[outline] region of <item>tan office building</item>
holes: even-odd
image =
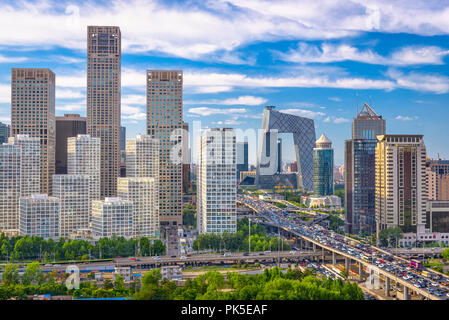
[[[426,172],[426,150],[422,135],[379,135],[375,153],[375,209],[377,229],[379,235],[380,230],[390,227],[400,227],[403,232],[423,232],[426,221],[426,205],[427,195]]]
[[[40,193],[51,194],[52,185],[51,180],[52,176],[55,172],[55,137],[56,133],[55,128],[55,75],[50,69],[30,68],[12,68],[11,91],[11,137],[21,134],[40,138],[41,161],[40,168],[41,172],[40,183]]]
[[[159,179],[160,221],[161,227],[170,226],[182,225],[182,129],[183,123],[182,119],[183,73],[179,70],[147,70],[147,134],[153,138],[158,139],[160,144],[160,172]]]
[[[92,137],[97,137],[101,138],[101,198],[116,196],[117,182],[119,175],[120,149],[121,79],[121,33],[119,27],[111,26],[88,26],[87,35],[87,133]]]

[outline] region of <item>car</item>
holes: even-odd
[[[179,258],[183,259],[187,259],[187,257],[186,256],[182,256]]]
[[[158,260],[161,258],[158,256],[154,256],[153,258],[154,260]]]
[[[229,253],[224,253],[223,256],[228,257],[232,255]]]

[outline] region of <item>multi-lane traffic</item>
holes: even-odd
[[[239,195],[238,200],[242,203],[248,203],[262,215],[270,220],[276,225],[304,236],[317,242],[323,246],[327,247],[334,252],[340,253],[345,256],[349,256],[370,265],[377,270],[381,269],[383,274],[390,275],[392,279],[397,279],[402,283],[404,281],[414,287],[421,293],[434,296],[438,299],[449,299],[449,278],[426,268],[422,270],[413,267],[410,261],[393,255],[386,251],[368,244],[346,237],[325,228],[315,223],[305,224],[302,220],[292,218],[292,214],[287,214],[280,209],[259,199],[253,198],[246,195]]]

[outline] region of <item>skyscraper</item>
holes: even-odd
[[[431,160],[427,161],[427,169],[428,191],[428,200],[449,200],[449,160],[443,160],[439,159],[437,160]]]
[[[160,149],[158,140],[152,138],[148,135],[144,135],[138,134],[135,139],[128,139],[126,146],[126,164],[127,178],[118,178],[118,196],[133,203],[133,232],[137,237],[159,237],[159,183],[159,167],[160,163],[159,156]]]
[[[67,139],[70,137],[75,137],[79,134],[86,134],[86,118],[82,117],[78,114],[65,114],[61,117],[56,117],[56,139],[55,162],[55,174],[67,174]]]
[[[189,135],[189,126],[187,122],[183,122],[183,135],[182,140],[183,146],[183,150],[182,179],[182,193],[184,194],[189,192],[190,188],[190,160]]]
[[[0,144],[7,142],[9,137],[10,137],[10,125],[0,122]]]
[[[126,153],[126,165],[127,177],[151,177],[155,179],[157,184],[159,178],[160,158],[159,156],[160,152],[160,147],[159,140],[152,138],[148,135],[138,134],[135,139],[128,139]]]
[[[362,109],[353,120],[352,131],[352,139],[345,141],[345,160],[344,169],[345,191],[345,231],[349,233],[366,233],[371,234],[376,232],[375,207],[375,150],[377,143],[376,136],[385,134],[386,126],[386,121],[373,110],[370,106],[365,103]]]
[[[21,167],[22,151],[20,147],[9,143],[0,144],[0,233],[9,230],[19,230],[19,199],[21,195]]]
[[[119,164],[120,170],[120,177],[126,177],[126,127],[122,127],[124,126],[120,127],[120,166]]]
[[[325,134],[321,134],[323,135],[316,141],[316,146],[313,151],[314,151],[314,194],[320,196],[333,195],[333,155],[332,142],[327,138]]]
[[[277,159],[278,164],[277,173],[281,174],[282,172],[282,139],[278,138],[277,145],[277,153],[278,161]]]
[[[154,238],[159,237],[159,222],[158,199],[159,195],[157,186],[154,178],[148,177],[127,177],[118,179],[118,188],[117,193],[120,198],[132,202],[133,206],[133,236],[139,237],[150,237]]]
[[[237,181],[241,180],[240,179],[240,172],[244,171],[248,171],[248,142],[237,142],[236,147],[237,168]]]
[[[235,132],[229,128],[214,128],[205,131],[201,136],[198,158],[199,163],[198,176],[198,212],[197,216],[199,233],[213,233],[220,234],[225,231],[230,232],[236,232],[237,225],[236,208],[236,198],[237,190],[235,178],[236,172],[236,139]]]
[[[74,175],[62,174],[62,175],[53,175],[53,196],[57,197],[60,201],[60,206],[59,229],[61,237],[68,237],[77,230],[89,228],[90,214],[90,196],[89,183],[90,177],[86,175]]]
[[[87,133],[93,137],[99,137],[101,140],[101,198],[108,197],[116,195],[117,179],[119,176],[120,146],[121,83],[121,33],[119,27],[111,26],[88,26],[87,36]]]
[[[182,71],[178,70],[147,70],[147,134],[153,138],[158,139],[160,144],[160,173],[159,177],[160,209],[160,223],[162,227],[176,226],[182,224],[182,141],[183,75]]]
[[[424,232],[426,220],[426,202],[427,198],[426,175],[426,150],[422,135],[382,135],[378,137],[378,143],[375,150],[375,206],[377,229],[377,235],[383,229],[390,227],[400,227],[403,232]]]
[[[68,174],[71,175],[86,175],[90,177],[89,182],[90,201],[96,200],[100,200],[100,138],[94,138],[87,135],[82,135],[80,134],[76,137],[68,138],[67,142]]]
[[[41,163],[40,167],[41,173],[40,177],[41,181],[40,192],[50,194],[52,185],[51,178],[55,171],[55,137],[56,133],[55,124],[55,75],[50,69],[18,68],[12,68],[11,91],[11,136],[15,136],[19,134],[25,134],[31,137],[36,137],[40,138]]]
[[[31,137],[27,135],[20,134],[9,138],[9,143],[17,146],[21,148],[22,155],[21,166],[21,196],[29,196],[40,193],[40,173],[41,175],[40,166],[41,162],[40,159],[41,155],[40,150],[40,139],[37,137]]]

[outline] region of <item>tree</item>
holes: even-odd
[[[14,264],[7,264],[5,267],[5,271],[4,271],[2,276],[3,284],[6,286],[18,284],[19,280],[18,271],[18,265]]]
[[[124,292],[125,290],[125,284],[124,279],[121,275],[117,275],[115,276],[114,285],[114,290],[115,290],[119,292]]]
[[[39,272],[39,262],[35,261],[36,262],[29,263],[26,268],[26,270],[22,276],[22,284],[26,285],[30,285],[31,284],[35,281],[37,281],[37,277]]]
[[[449,248],[447,248],[443,250],[441,254],[444,260],[445,258],[446,260],[449,259]]]
[[[379,239],[382,245],[382,246],[387,247],[392,245],[394,246],[401,237],[402,239],[402,232],[401,228],[397,227],[392,227],[381,230],[379,234]]]
[[[111,280],[109,279],[105,279],[103,283],[103,288],[106,290],[113,289],[113,284]]]

